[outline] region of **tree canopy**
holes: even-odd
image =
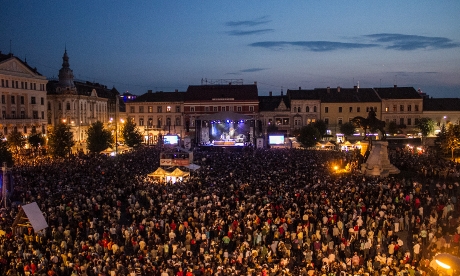
[[[67,156],[70,152],[75,143],[73,139],[73,135],[71,131],[69,126],[63,123],[59,123],[50,129],[48,133],[48,143],[49,151],[52,156],[59,157],[63,157]]]
[[[8,144],[3,135],[0,135],[0,165],[2,165],[4,161],[5,161],[10,168],[13,164],[13,157]]]
[[[133,147],[137,146],[141,144],[143,139],[142,135],[138,129],[133,119],[129,118],[127,119],[121,130],[121,135],[125,143],[128,147]]]
[[[355,125],[353,123],[349,122],[345,123],[340,126],[340,132],[344,134],[346,136],[352,136],[354,134],[355,130]]]
[[[320,141],[321,137],[320,132],[313,124],[309,124],[309,125],[302,127],[297,138],[297,141],[302,144],[302,146],[307,148],[310,147],[314,146],[316,143]]]
[[[110,130],[105,129],[103,122],[97,121],[90,125],[87,131],[87,149],[91,152],[95,153],[99,153],[110,147],[114,146],[114,138]]]

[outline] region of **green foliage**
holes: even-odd
[[[445,135],[443,143],[441,146],[445,149],[450,150],[452,159],[454,159],[454,152],[455,150],[460,148],[460,126],[458,123],[456,124],[449,123],[446,130],[444,134]]]
[[[0,135],[0,165],[4,164],[3,163],[3,162],[7,162],[7,164],[10,168],[13,164],[13,156],[9,148],[8,142],[6,141],[5,140],[3,135]]]
[[[355,125],[353,123],[349,122],[345,123],[340,126],[340,132],[344,134],[346,136],[352,136],[354,134],[355,130]]]
[[[272,123],[268,125],[266,131],[267,129],[267,133],[271,133],[276,132],[278,131],[278,127],[273,123]]]
[[[300,132],[298,138],[297,136],[297,141],[302,144],[302,146],[307,148],[310,147],[314,146],[317,142],[319,142],[321,138],[320,131],[312,124],[300,128]]]
[[[99,153],[110,147],[114,146],[114,138],[110,130],[105,130],[102,122],[98,121],[90,125],[87,132],[87,149],[91,152],[95,153]]]
[[[322,120],[318,120],[313,123],[313,127],[315,127],[318,131],[320,135],[320,138],[322,138],[325,134],[327,130],[327,124]]]
[[[396,122],[392,121],[390,121],[387,127],[387,132],[391,135],[392,135],[396,134],[400,132],[400,128],[398,124]]]
[[[135,124],[133,119],[129,118],[126,121],[126,122],[122,128],[121,133],[122,138],[125,142],[125,144],[129,147],[133,147],[137,146],[141,144],[143,139],[142,135]]]
[[[70,126],[63,123],[59,123],[51,129],[48,133],[48,141],[49,151],[52,156],[59,157],[64,157],[68,155],[71,151],[72,145],[73,147],[75,143],[73,139],[73,135],[70,130]]]
[[[34,148],[38,148],[39,146],[43,146],[45,143],[45,139],[42,134],[43,133],[39,133],[35,132],[37,133],[32,133],[28,138],[28,143]]]
[[[422,135],[422,137],[426,137],[434,131],[435,123],[431,118],[423,117],[425,118],[420,118],[416,124],[417,125],[415,125]]]
[[[17,131],[13,131],[8,135],[7,140],[9,146],[12,151],[13,152],[17,154],[24,146],[26,141],[26,139],[22,133]]]

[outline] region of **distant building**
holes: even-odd
[[[115,88],[109,89],[105,86],[98,83],[79,81],[74,81],[74,76],[69,64],[69,58],[66,51],[64,51],[62,67],[59,71],[59,76],[58,80],[49,80],[47,87],[48,99],[47,106],[48,124],[54,126],[60,123],[64,123],[69,125],[74,135],[75,142],[85,142],[87,137],[87,130],[92,123],[99,121],[115,131],[120,118],[124,116],[124,103],[120,103],[119,98],[119,93]]]
[[[435,130],[435,134],[439,132],[442,126],[442,125],[446,125],[449,123],[460,123],[460,98],[430,98],[426,97],[423,101],[423,117],[427,117],[432,119],[436,124]]]
[[[16,131],[23,133],[27,136],[34,132],[46,133],[46,101],[47,97],[45,88],[48,82],[45,76],[41,75],[36,68],[32,68],[25,62],[11,54],[4,55],[0,51],[0,90],[1,100],[0,105],[2,114],[0,122],[0,131],[4,136],[8,136],[11,132]]]
[[[149,89],[148,92],[135,98],[134,100],[126,102],[126,116],[134,121],[144,136],[144,142],[147,144],[156,144],[163,135],[168,134],[178,135],[182,137],[184,133],[183,108],[185,93],[177,90],[173,92],[165,92],[161,91],[153,92]]]
[[[279,95],[274,95],[270,92],[269,96],[259,96],[259,121],[261,124],[261,130],[264,134],[268,130],[286,134],[290,134],[293,127],[292,124],[291,103],[288,96],[283,94],[283,92]]]
[[[121,101],[125,102],[123,103],[129,102],[135,100],[137,96],[128,92],[126,92],[121,95],[120,96]]]
[[[381,99],[382,105],[382,120],[385,121],[387,126],[392,121],[397,124],[404,134],[414,134],[418,132],[415,127],[418,121],[422,117],[423,109],[423,99],[422,95],[412,87],[399,87],[394,84],[394,87],[384,88],[374,88]]]

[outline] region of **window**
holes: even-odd
[[[1,81],[1,86],[4,87],[5,87],[5,83],[3,78]]]
[[[148,106],[148,113],[153,113],[153,106]]]
[[[162,106],[158,106],[157,109],[157,113],[162,113]]]
[[[412,111],[411,105],[408,105],[407,107],[407,111],[410,111],[408,112]]]
[[[62,106],[60,101],[58,104],[58,110],[62,110]],[[85,105],[86,107],[86,104]]]
[[[12,88],[15,88],[15,83],[16,82],[12,81]]]
[[[237,109],[238,112],[241,112],[242,111],[242,107],[240,106],[238,106]]]
[[[385,109],[385,112],[388,112],[389,110],[389,108],[387,106]]]
[[[314,106],[314,112],[317,112],[317,106]]]
[[[15,104],[15,96],[11,96],[11,104]]]
[[[32,113],[33,116],[33,119],[38,119],[38,111],[33,111],[33,115]]]
[[[417,118],[415,118],[415,120],[414,124],[417,125],[419,124],[419,119]]]
[[[404,105],[400,105],[400,111],[403,112],[404,110]]]
[[[16,111],[11,111],[11,116],[12,118],[16,118]]]
[[[400,125],[404,125],[404,118],[400,118]]]
[[[20,112],[20,118],[25,118],[25,112],[26,111],[22,110]]]
[[[342,107],[339,107],[338,110],[339,113],[342,113]]]
[[[166,120],[166,124],[167,126],[171,126],[171,118],[167,118]]]
[[[139,113],[144,113],[144,106],[139,106]]]
[[[31,104],[36,104],[36,99],[33,95],[31,98]],[[23,104],[23,100],[24,100],[22,96],[21,98],[21,104]]]
[[[24,89],[28,89],[28,84],[29,83],[25,82]]]
[[[175,121],[175,125],[178,126],[182,125],[180,123],[180,117],[176,117]]]
[[[329,109],[328,107],[325,107],[325,113],[328,113]]]
[[[139,126],[144,126],[144,120],[145,119],[141,118],[139,120]]]
[[[179,113],[181,112],[181,110],[180,106],[176,106],[176,111],[174,112]]]
[[[411,118],[408,118],[407,121],[407,125],[411,125]]]
[[[349,112],[352,113],[353,111],[353,107],[349,107]]]
[[[42,96],[40,99],[41,105],[44,105],[44,99]]]
[[[135,108],[136,107],[132,106],[130,108],[130,113],[135,113]]]
[[[249,106],[249,111],[252,112],[254,111],[254,106]]]
[[[67,102],[66,105],[66,110],[70,110],[71,108],[70,102]]]
[[[393,105],[393,112],[396,112],[397,110],[397,105]]]
[[[51,110],[51,103],[49,101],[48,104],[47,109],[50,110]]]
[[[327,126],[329,123],[329,118],[325,118],[324,121],[324,122]]]
[[[195,111],[195,108],[194,107],[190,107],[190,111],[193,112]]]
[[[45,119],[45,114],[43,110],[41,113],[41,119]]]
[[[162,124],[162,120],[163,119],[159,118],[157,120],[157,128],[161,128]]]
[[[205,109],[206,112],[209,112],[209,106],[206,106]]]
[[[289,118],[283,118],[283,125],[289,125]]]
[[[5,104],[5,95],[3,95],[2,94],[1,99],[2,104]]]
[[[4,86],[8,88],[9,86],[9,81],[7,79],[5,83],[6,85]]]
[[[343,121],[343,119],[342,118],[338,118],[338,124],[341,125],[342,125]]]
[[[214,112],[217,112],[218,111],[218,107],[216,106],[214,106],[213,109]]]
[[[419,106],[418,105],[414,105],[414,108],[417,113],[419,110]]]
[[[310,112],[310,107],[308,106],[307,105],[306,110],[307,113]]]
[[[6,118],[6,111],[2,111],[2,117],[3,119]]]
[[[166,111],[167,112],[171,112],[171,106],[167,106]]]
[[[357,111],[359,114],[360,110],[360,107],[357,107]]]

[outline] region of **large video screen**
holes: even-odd
[[[284,135],[269,135],[269,144],[272,145],[284,145]]]
[[[167,145],[178,145],[179,139],[177,135],[165,135],[164,138],[164,144]]]

